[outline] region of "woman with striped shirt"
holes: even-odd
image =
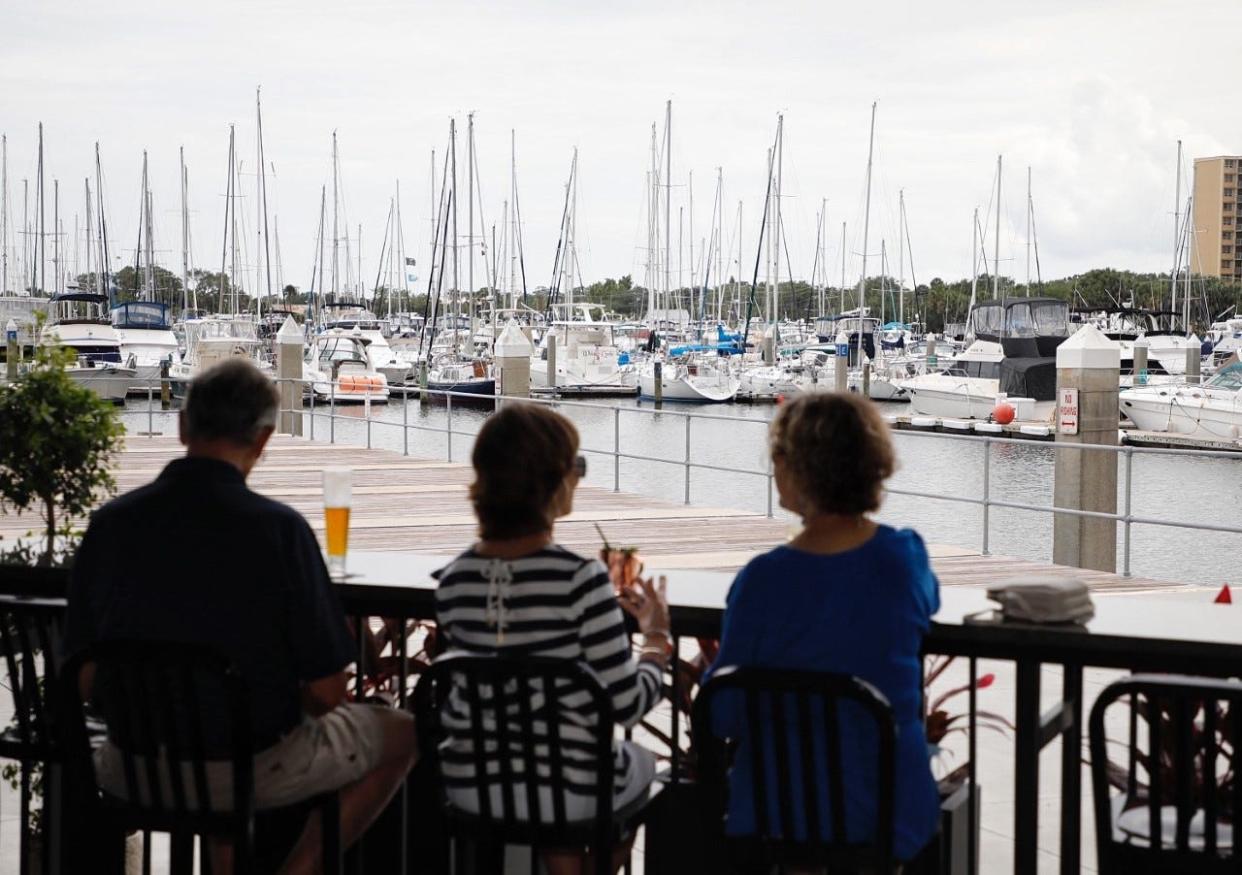
[[[572,423],[554,411],[532,404],[507,404],[487,421],[477,436],[472,456],[476,477],[469,493],[480,525],[480,540],[439,572],[436,600],[439,633],[448,650],[476,655],[543,656],[583,662],[592,669],[610,697],[616,723],[631,728],[658,702],[669,649],[668,612],[663,590],[648,580],[623,588],[619,597],[602,562],[580,556],[554,543],[553,521],[572,512],[573,493],[585,470],[585,459],[578,455],[579,437]],[[573,717],[561,727],[568,820],[592,817],[595,773],[584,750],[593,737],[594,714],[584,692],[562,694],[562,705]],[[468,707],[455,690],[442,716],[449,737],[441,751],[442,771],[451,801],[460,808],[477,812],[479,804]],[[614,811],[644,794],[655,773],[654,756],[646,749],[627,741],[614,745]],[[577,872],[577,854],[544,854],[549,872]],[[635,660],[621,609],[635,617],[643,638]],[[515,797],[518,817],[527,819],[525,792]],[[545,796],[535,818],[552,810]],[[492,785],[493,806],[499,808],[499,789]],[[485,749],[495,745],[494,735],[484,740]]]

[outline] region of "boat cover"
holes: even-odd
[[[1039,358],[1005,358],[1000,364],[999,390],[1010,396],[1032,398],[1037,401],[1053,401],[1056,397],[1056,360],[1051,358],[1037,357]]]

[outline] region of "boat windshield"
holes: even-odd
[[[258,340],[256,324],[248,320],[216,319],[209,319],[201,321],[185,323],[185,330],[188,344],[207,339],[225,339],[233,341],[248,341],[258,344]]]
[[[1068,303],[1053,301],[1023,301],[1009,305],[1006,309],[1006,335],[1010,337],[1063,337],[1068,335],[1069,326]]]
[[[1235,362],[1221,369],[1205,384],[1210,387],[1233,391],[1242,390],[1242,362]]]
[[[364,346],[354,338],[341,336],[329,336],[321,339],[318,345],[317,355],[320,362],[348,361],[366,361]]]
[[[162,330],[170,330],[167,305],[161,303],[144,301],[135,301],[121,304],[113,309],[111,315],[113,327],[119,328]]]

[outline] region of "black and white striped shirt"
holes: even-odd
[[[629,639],[613,585],[603,564],[595,559],[585,559],[555,544],[514,561],[488,558],[470,549],[437,573],[436,607],[439,633],[448,649],[475,655],[513,655],[553,657],[585,662],[595,673],[611,699],[616,723],[628,728],[636,724],[660,700],[661,674],[657,664],[632,658]],[[586,796],[593,792],[595,775],[588,762],[595,716],[585,692],[567,693],[561,696],[562,710],[572,712],[574,721],[560,726],[566,784],[572,791]],[[442,716],[449,738],[441,752],[443,773],[449,788],[472,786],[475,778],[468,706],[455,690]],[[632,768],[624,749],[614,744],[616,770],[614,788],[626,786]],[[491,728],[483,744],[486,750],[496,749],[495,728]],[[500,771],[499,755],[488,760],[488,774]],[[538,721],[543,702],[532,702],[534,720]]]

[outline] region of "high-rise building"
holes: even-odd
[[[1242,170],[1242,156],[1218,156],[1194,159],[1194,168],[1191,265],[1193,273],[1233,280],[1242,279],[1242,248],[1239,248],[1242,216],[1242,198],[1238,198],[1239,186],[1239,174]]]

